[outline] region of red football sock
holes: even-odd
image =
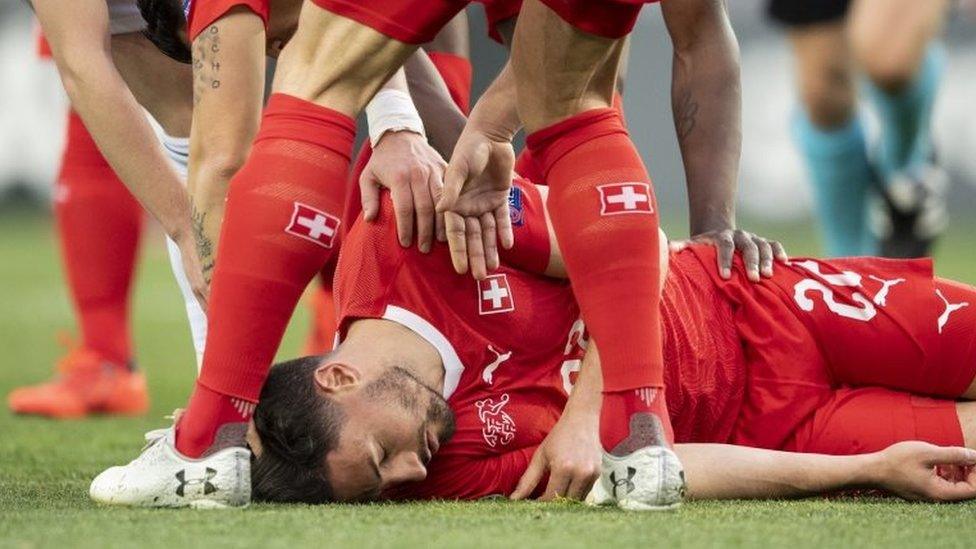
[[[472,78],[472,66],[469,58],[444,52],[428,52],[428,56],[443,79],[454,102],[465,114],[469,113]]]
[[[194,395],[177,431],[177,448],[187,456],[196,457],[209,447],[220,424],[226,423],[235,399],[255,403],[289,320],[305,288],[336,250],[350,155],[355,132],[355,121],[343,114],[291,96],[275,93],[270,99],[246,164],[231,181],[208,305],[208,335],[200,378]],[[210,397],[197,396],[203,386],[224,402],[216,407]],[[225,410],[226,414],[213,414],[213,409]]]
[[[132,357],[129,318],[130,291],[143,221],[143,210],[102,156],[78,115],[71,111],[68,118],[67,138],[57,187],[55,191],[55,214],[60,238],[62,258],[81,331],[84,345],[118,365],[127,365]]]
[[[526,143],[545,170],[543,174],[551,188],[547,205],[576,297],[589,330],[599,347],[604,383],[604,410],[601,414],[601,440],[606,450],[613,450],[628,436],[629,424],[636,412],[650,412],[658,416],[666,431],[670,432],[662,398],[646,398],[652,388],[663,389],[663,372],[659,317],[659,240],[657,207],[648,174],[623,125],[619,113],[611,107],[587,111],[529,135]]]
[[[518,174],[532,182],[541,185],[547,185],[546,177],[543,175],[544,167],[541,163],[537,161],[530,148],[526,145],[522,150],[516,159],[514,170]],[[620,115],[621,122],[625,128],[626,124],[624,115],[622,94],[616,91],[613,94],[612,106]]]

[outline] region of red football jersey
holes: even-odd
[[[357,223],[344,243],[334,284],[341,335],[355,318],[382,318],[397,322],[416,332],[438,350],[445,368],[444,395],[456,415],[456,435],[433,457],[426,482],[404,487],[393,496],[408,498],[428,497],[469,498],[511,493],[536,448],[558,419],[583,353],[580,344],[583,329],[569,283],[504,265],[483,282],[454,273],[446,245],[439,244],[427,255],[414,248],[405,249],[398,244],[389,200],[385,200],[377,223]],[[516,241],[531,247],[540,223],[545,228],[538,195],[519,185],[519,217],[515,225]]]

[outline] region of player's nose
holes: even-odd
[[[389,468],[386,480],[391,484],[396,484],[406,482],[418,482],[424,480],[427,475],[427,469],[416,452],[403,452],[397,457],[393,467]]]

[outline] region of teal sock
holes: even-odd
[[[904,89],[894,93],[889,93],[868,82],[867,89],[872,102],[877,110],[881,125],[881,135],[879,167],[885,177],[896,171],[928,161],[932,151],[930,123],[934,103],[945,64],[945,51],[941,44],[934,43],[930,45],[912,83]]]
[[[856,115],[844,126],[836,129],[826,130],[816,127],[803,112],[798,112],[793,121],[793,134],[806,161],[813,186],[817,212],[822,228],[826,251],[829,256],[842,256],[865,255],[873,252],[875,246],[867,227],[867,195],[872,179],[872,172],[868,162],[865,136],[860,120]]]

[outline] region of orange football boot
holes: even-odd
[[[81,347],[72,350],[57,363],[58,375],[50,382],[16,389],[8,395],[8,406],[14,413],[44,416],[56,419],[78,418],[93,414],[138,415],[147,412],[149,404],[148,394],[144,376],[121,365],[114,364],[102,358],[98,353]]]

